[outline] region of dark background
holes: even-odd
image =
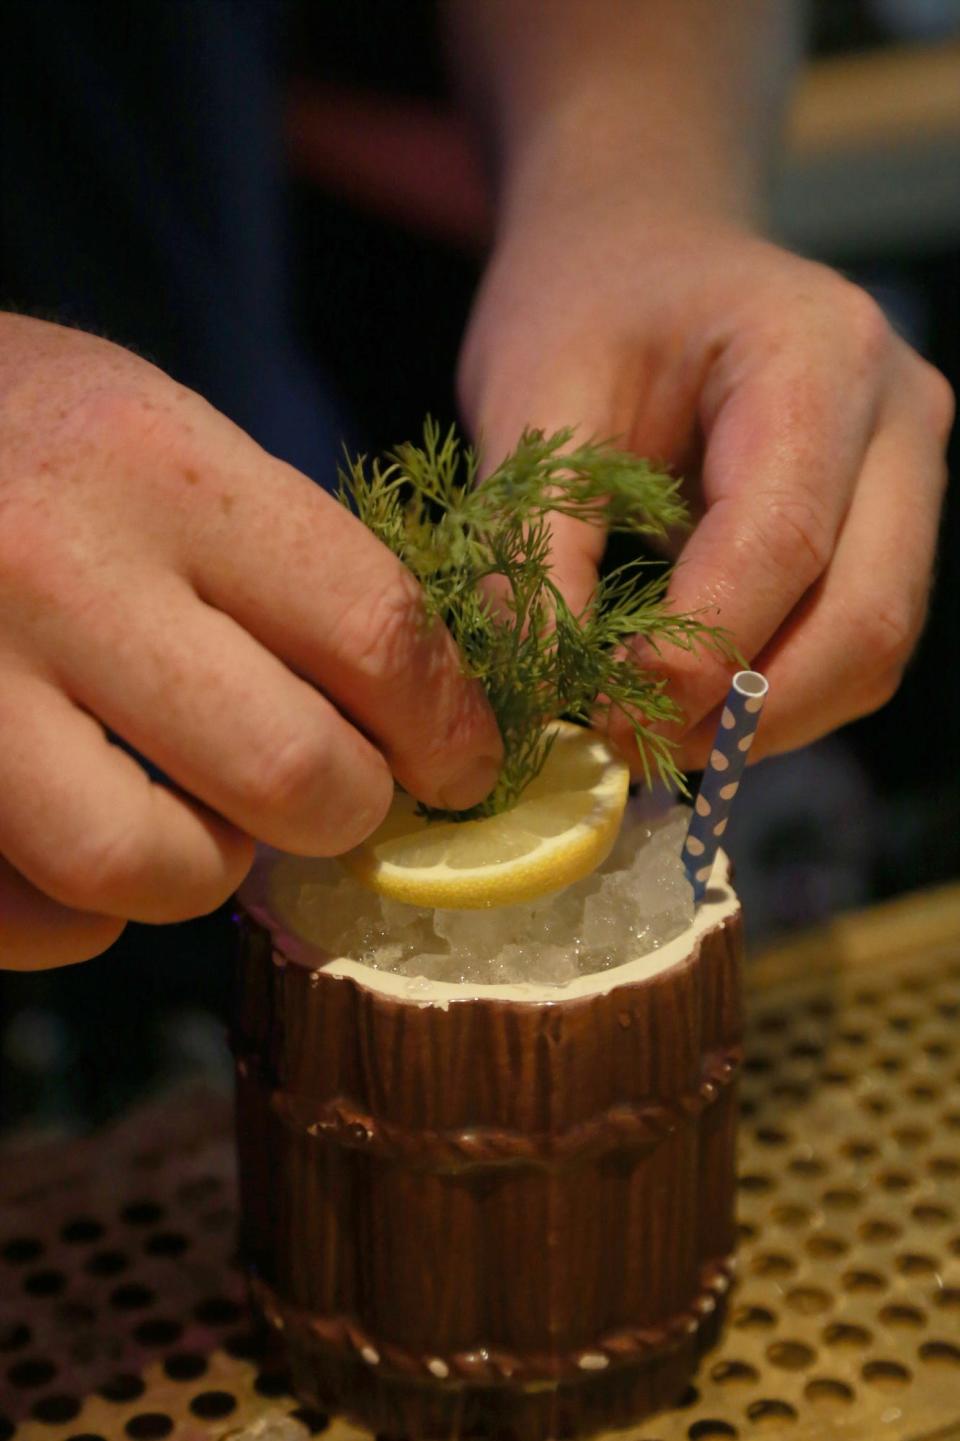
[[[756,941],[822,918],[838,908],[955,878],[960,872],[960,775],[955,759],[960,707],[958,668],[960,506],[953,494],[945,513],[939,581],[929,625],[901,691],[891,705],[809,752],[754,767],[730,840]],[[482,259],[480,248],[443,240],[413,227],[385,223],[367,208],[346,203],[305,180],[289,179],[284,199],[290,249],[290,297],[305,365],[296,359],[304,409],[314,405],[321,420],[301,446],[315,458],[338,437],[369,452],[418,433],[426,410],[445,420],[455,416],[452,377],[457,348]],[[197,1070],[227,1085],[222,1025],[229,998],[232,934],[228,909],[199,922],[159,930],[132,925],[107,957],[61,972],[21,975],[0,972],[0,1127],[62,1133],[102,1120],[154,1086]],[[377,89],[383,93],[433,99],[444,93],[432,4],[370,0],[348,5],[300,4],[284,10],[266,0],[256,13],[276,20],[281,62],[291,79]],[[824,254],[872,289],[917,346],[957,384],[960,377],[960,252],[955,231],[856,253]],[[822,55],[890,44],[898,39],[895,6],[825,3],[814,9],[814,49]],[[114,337],[138,343],[138,318],[129,305],[103,325]],[[249,427],[257,434],[263,390],[252,372],[244,381]],[[211,278],[210,314],[237,315],[236,291],[220,296]],[[147,351],[167,362],[162,332]],[[218,382],[202,383],[183,365],[183,377],[214,393]],[[78,312],[61,318],[97,323],[78,301]],[[283,434],[292,437],[298,411]],[[19,303],[14,286],[5,301]]]

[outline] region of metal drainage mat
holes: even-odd
[[[845,960],[804,951],[747,975],[751,1014],[743,1095],[739,1270],[726,1334],[677,1408],[631,1430],[634,1441],[711,1441],[715,1438],[946,1438],[960,1431],[960,943],[950,941]],[[226,1438],[289,1441],[323,1433],[332,1441],[361,1437],[354,1427],[299,1408],[282,1375],[258,1358],[244,1310],[242,1281],[233,1266],[234,1192],[229,1110],[219,1099],[190,1093],[137,1113],[106,1135],[22,1155],[0,1154],[0,1441],[74,1441]]]

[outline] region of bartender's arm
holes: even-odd
[[[796,6],[780,0],[457,0],[447,11],[454,66],[485,138],[497,195],[496,240],[464,343],[460,368],[461,403],[492,460],[504,453],[527,422],[550,429],[577,422],[583,435],[614,436],[685,473],[695,520],[670,588],[673,604],[729,629],[743,653],[769,676],[771,691],[757,754],[798,746],[880,705],[893,694],[924,622],[945,479],[944,449],[954,407],[948,383],[895,335],[870,297],[832,270],[790,254],[762,237],[764,178],[799,44]],[[656,662],[671,678],[687,715],[681,758],[689,767],[702,763],[730,677],[717,662],[672,651]],[[558,517],[554,551],[566,592],[579,605],[591,592],[604,542],[601,532]]]
[[[223,902],[248,870],[256,839],[305,856],[336,854],[368,835],[389,808],[395,778],[427,802],[457,808],[482,800],[497,778],[500,735],[479,684],[463,677],[453,640],[442,626],[426,626],[420,592],[408,571],[364,526],[305,476],[271,456],[205,401],[138,357],[97,337],[25,317],[0,314],[0,967],[33,968],[81,960],[109,947],[129,919],[163,923],[201,914]],[[155,783],[117,738],[162,768],[173,784]]]

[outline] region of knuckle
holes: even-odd
[[[430,689],[431,705],[429,727],[420,738],[417,754],[418,767],[424,775],[442,777],[461,766],[464,752],[472,749],[480,741],[486,741],[484,749],[497,748],[498,733],[487,740],[486,734],[491,725],[489,709],[478,684],[454,674],[446,683],[439,682]]]
[[[124,907],[128,899],[137,888],[146,870],[146,848],[143,837],[132,830],[91,828],[69,848],[64,847],[60,854],[47,860],[47,872],[42,881],[43,888],[63,904],[82,910],[94,910]]]
[[[394,792],[393,777],[385,761],[359,736],[355,748],[347,747],[337,758],[332,747],[321,739],[299,736],[273,748],[269,757],[254,766],[241,799],[255,833],[286,850],[313,855],[335,855],[353,847],[379,826],[390,808]]]
[[[102,446],[106,438],[112,445],[123,448],[129,445],[138,446],[165,425],[166,413],[141,388],[128,384],[116,383],[99,387],[78,400],[71,418],[78,439]]]
[[[832,538],[821,504],[811,496],[798,491],[788,496],[780,494],[768,497],[763,513],[763,544],[772,565],[778,572],[788,572],[799,576],[806,585],[812,584],[823,572],[830,558],[832,547]]]
[[[952,386],[945,376],[931,365],[924,362],[923,389],[927,410],[927,422],[934,433],[944,443],[951,432],[956,413],[956,397]]]
[[[241,784],[245,802],[256,814],[283,815],[301,812],[308,801],[316,796],[318,784],[327,768],[325,749],[316,737],[304,731],[298,731],[251,756],[248,770]]]
[[[410,680],[411,664],[419,644],[425,639],[429,640],[433,627],[424,614],[422,593],[413,578],[402,574],[391,580],[390,584],[364,599],[363,612],[356,625],[351,655],[354,667],[368,678],[381,682]]]
[[[898,689],[921,628],[921,618],[913,616],[907,607],[888,602],[873,607],[864,613],[860,620],[859,633],[859,647],[864,660],[868,692],[875,707],[885,704]]]
[[[841,280],[841,290],[838,298],[847,331],[852,338],[864,360],[869,364],[880,359],[890,346],[892,333],[888,320],[880,305],[862,288],[850,282]]]

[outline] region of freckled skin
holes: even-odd
[[[392,798],[395,777],[432,806],[453,790],[462,806],[479,802],[493,783],[502,747],[480,686],[463,678],[454,644],[443,626],[424,626],[422,601],[409,573],[348,512],[296,471],[269,456],[205,402],[135,356],[92,336],[20,317],[0,317],[0,964],[36,966],[82,959],[109,946],[128,918],[160,923],[210,911],[232,892],[250,864],[255,839],[301,854],[326,856],[352,847],[379,824]],[[175,785],[155,785],[127,753],[107,740],[109,730],[156,764]]]

